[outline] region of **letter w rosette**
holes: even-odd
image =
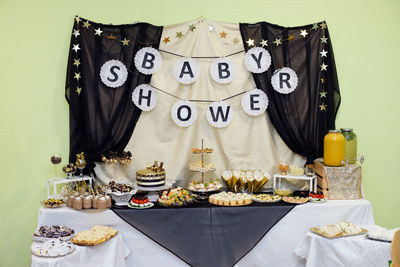
[[[233,111],[230,105],[224,101],[217,101],[219,102],[214,102],[210,105],[208,107],[206,112],[206,116],[209,123],[214,127],[219,128],[223,128],[229,125],[232,120],[233,116]]]
[[[140,109],[144,111],[149,111],[153,109],[156,105],[157,101],[157,92],[154,88],[147,84],[141,84],[135,88],[132,94],[132,100],[135,105]]]

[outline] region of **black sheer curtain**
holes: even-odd
[[[69,157],[71,162],[75,162],[76,153],[85,152],[88,164],[87,172],[91,171],[94,166],[94,161],[99,160],[101,154],[107,151],[120,151],[124,149],[132,134],[141,112],[131,101],[131,93],[137,85],[150,82],[151,76],[139,73],[134,66],[134,57],[137,51],[143,47],[150,47],[158,48],[163,28],[145,23],[140,23],[125,25],[106,25],[75,17],[71,40],[67,71],[65,95],[69,104],[70,120],[70,152]],[[120,88],[110,88],[103,84],[100,78],[100,68],[107,60],[116,59],[124,63],[129,72],[127,80]]]
[[[335,129],[335,117],[341,101],[333,51],[329,34],[325,22],[297,27],[284,27],[264,22],[253,24],[240,23],[240,30],[246,51],[250,48],[246,41],[252,38],[257,46],[263,40],[268,40],[266,48],[271,55],[272,63],[268,71],[260,74],[252,74],[258,89],[265,91],[269,99],[268,114],[279,135],[292,151],[306,157],[309,162],[323,155],[323,138],[329,129]],[[283,67],[292,68],[297,74],[299,80],[297,90],[287,95],[281,94],[275,91],[271,84],[271,77],[274,71]],[[280,39],[281,44],[276,40]]]

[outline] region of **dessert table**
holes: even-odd
[[[33,255],[31,257],[31,267],[54,267],[58,266],[69,267],[84,266],[88,267],[109,266],[117,266],[122,267],[126,266],[125,261],[131,252],[125,244],[120,233],[106,242],[95,246],[77,246],[73,252],[63,257],[51,258],[40,257]]]
[[[371,203],[366,200],[332,200],[324,203],[309,203],[296,206],[268,231],[265,235],[244,257],[237,262],[234,266],[304,266],[304,262],[295,253],[295,248],[307,233],[309,228],[327,224],[336,223],[345,220],[361,225],[374,225]],[[127,266],[155,266],[161,264],[165,266],[187,266],[187,264],[178,257],[123,220],[111,210],[99,211],[95,210],[79,211],[64,207],[56,209],[50,209],[41,207],[39,211],[38,225],[62,224],[73,228],[77,231],[87,230],[97,224],[106,225],[118,229],[131,253],[126,260]],[[171,209],[171,217],[174,213],[174,209]],[[183,210],[189,210],[192,208],[184,208]]]
[[[352,236],[333,239],[328,239],[313,233],[308,232],[303,239],[297,246],[295,250],[296,255],[305,261],[305,266],[308,267],[327,266],[344,267],[357,267],[361,266],[365,267],[388,266],[388,262],[391,258],[390,251],[390,247],[391,243],[368,239],[365,235]],[[373,232],[378,227],[374,225],[365,225],[361,227]]]

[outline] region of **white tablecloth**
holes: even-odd
[[[294,252],[296,246],[303,238],[306,234],[309,228],[327,224],[336,223],[345,220],[361,225],[370,225],[374,224],[372,209],[370,202],[366,200],[332,200],[325,203],[309,203],[297,206],[278,222],[250,252],[234,266],[240,266],[265,267],[269,266],[273,267],[278,266],[304,266],[304,262],[297,257]],[[161,264],[164,267],[173,266],[171,267],[187,266],[182,260],[150,239],[127,223],[110,210],[100,211],[93,210],[85,211],[78,211],[67,208],[50,209],[42,207],[39,212],[38,225],[50,225],[54,224],[65,225],[73,228],[77,231],[88,230],[96,224],[107,225],[118,229],[131,253],[127,259],[127,265],[138,267],[157,266]]]
[[[119,232],[116,236],[104,243],[94,246],[77,246],[74,252],[63,257],[53,258],[46,258],[33,255],[31,257],[31,267],[77,267],[81,266],[90,267],[98,267],[115,266],[122,267],[127,266],[125,263],[125,259],[130,255],[130,251],[123,241],[123,238]]]
[[[390,251],[390,243],[371,240],[364,235],[339,238],[335,239],[328,239],[320,236],[313,233],[309,232],[297,246],[295,250],[296,255],[305,260],[305,267],[318,267],[322,266],[331,267],[367,267],[388,266],[388,262],[391,258]],[[369,231],[373,231],[377,229],[377,226],[373,225],[361,226]]]

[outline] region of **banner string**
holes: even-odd
[[[249,89],[236,94],[225,98],[221,100],[208,100],[190,99],[186,101],[196,102],[207,103],[211,103],[221,101],[225,101],[241,95],[246,93],[247,92],[251,90]],[[154,86],[154,85],[149,84],[151,87],[159,91],[169,95],[180,100],[186,100],[182,98],[168,92],[164,90]]]
[[[240,53],[245,52],[245,50],[241,50],[221,57],[219,56],[192,56],[189,58],[195,58],[193,59],[199,58],[197,59],[208,58],[213,59],[220,58],[224,58],[232,56]],[[173,55],[180,57],[187,58],[187,56],[181,55],[176,53],[161,49],[158,49],[158,51]]]

